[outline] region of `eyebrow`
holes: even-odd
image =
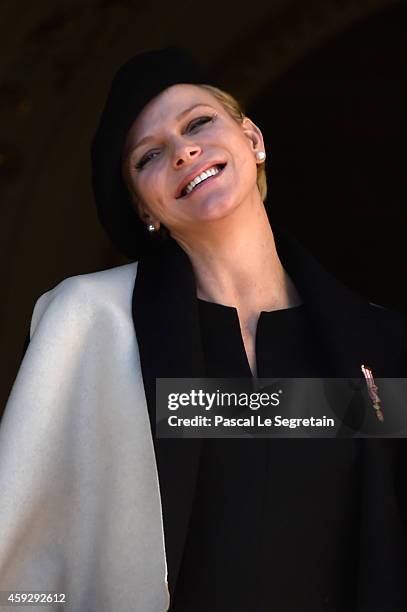
[[[178,116],[177,114],[176,120],[179,121],[186,115],[190,112],[197,107],[202,106],[209,106],[209,104],[203,103],[197,103],[181,112]],[[142,145],[155,139],[151,136],[146,136],[141,139],[132,149],[129,154],[135,153],[133,152]]]

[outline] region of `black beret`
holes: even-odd
[[[91,146],[92,183],[99,219],[103,227],[116,247],[131,260],[138,260],[141,255],[150,253],[158,242],[150,237],[144,223],[139,218],[130,199],[130,195],[121,174],[122,154],[127,134],[134,121],[146,103],[168,87],[180,83],[220,85],[204,66],[200,64],[185,50],[173,46],[162,49],[152,50],[136,55],[121,66],[113,79]]]

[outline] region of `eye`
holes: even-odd
[[[158,151],[151,151],[142,157],[140,161],[135,165],[135,168],[139,170],[142,169],[147,162],[150,161],[151,157],[154,153],[158,153]]]
[[[200,117],[197,119],[191,122],[188,126],[188,131],[194,130],[197,127],[206,123],[214,121],[215,117],[215,115],[213,116],[206,116]]]
[[[207,123],[212,122],[216,119],[216,114],[211,116],[203,116],[196,119],[190,122],[187,127],[187,131],[190,132],[198,127]],[[135,166],[136,170],[141,170],[152,158],[151,156],[159,151],[151,151],[144,155],[141,159]]]

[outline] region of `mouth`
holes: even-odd
[[[202,189],[208,184],[212,183],[215,180],[223,173],[225,166],[226,168],[226,163],[221,164],[214,164],[214,167],[219,171],[214,175],[209,177],[201,181],[193,187],[193,189],[187,192],[186,188],[183,189],[180,196],[176,199],[186,199],[192,196],[197,190]]]

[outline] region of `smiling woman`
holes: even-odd
[[[256,183],[262,201],[266,200],[267,188],[264,161],[264,144],[259,130],[245,115],[238,102],[230,94],[210,85],[195,85],[179,84],[168,88],[146,105],[128,132],[123,152],[123,176],[140,218],[163,236],[170,234],[180,240],[185,231],[193,230],[192,218],[200,222],[214,218],[217,214],[227,214],[219,194],[221,176],[224,191],[230,192],[230,183],[248,185],[248,180],[243,170],[250,167],[238,158],[234,163],[240,171],[234,172],[233,158],[228,164],[227,148],[235,145],[242,153],[249,143],[248,136],[253,140],[252,155],[258,149],[259,156],[256,171]],[[180,162],[174,169],[173,176],[165,186],[160,182],[170,174],[169,165],[173,150],[185,142],[190,148],[189,154],[191,161],[186,170]],[[200,198],[194,208],[170,208],[169,202],[174,199],[189,202],[197,193],[212,188],[212,204]],[[164,208],[158,203],[165,202]],[[199,151],[204,147],[204,155]],[[214,198],[218,212],[214,208]]]
[[[202,90],[208,91],[223,107],[235,121],[240,125],[243,121],[245,116],[244,111],[241,105],[230,93],[226,92],[215,86],[204,84],[197,86]],[[264,164],[259,164],[257,168],[257,183],[262,200],[265,201],[267,196],[267,185],[265,168]],[[131,168],[129,166],[131,152],[131,145],[128,143],[130,134],[124,147],[123,174],[127,184],[130,177]],[[193,131],[197,129],[202,125],[216,120],[216,113],[214,115],[199,117],[188,125],[188,129]],[[177,117],[180,119],[195,109],[205,105],[197,104],[185,110]],[[146,154],[136,167],[141,168],[144,164],[144,160],[148,161],[150,154]]]
[[[115,76],[91,147],[93,185],[99,220],[118,249],[132,260],[130,264],[66,279],[38,299],[33,312],[28,346],[0,426],[0,590],[66,592],[69,612],[269,612],[406,610],[407,463],[405,410],[397,411],[391,387],[379,420],[376,395],[371,402],[372,380],[407,378],[407,321],[405,315],[375,306],[331,276],[295,238],[271,221],[264,167],[267,147],[260,129],[206,71],[182,50],[172,48],[141,53],[124,64]],[[297,435],[289,423],[268,426],[274,413],[266,405],[260,416],[262,435],[235,436],[232,417],[226,428],[219,422],[217,437],[200,437],[189,419],[190,437],[161,438],[157,407],[159,378],[171,382],[171,395],[186,380],[232,379],[230,392],[260,393],[264,379],[282,379],[317,378],[339,428],[325,427],[315,440],[274,438],[270,430]],[[303,396],[287,385],[291,400],[289,415],[296,421],[306,415]],[[207,432],[212,413],[196,420]],[[398,429],[394,425],[400,414],[404,421]]]

